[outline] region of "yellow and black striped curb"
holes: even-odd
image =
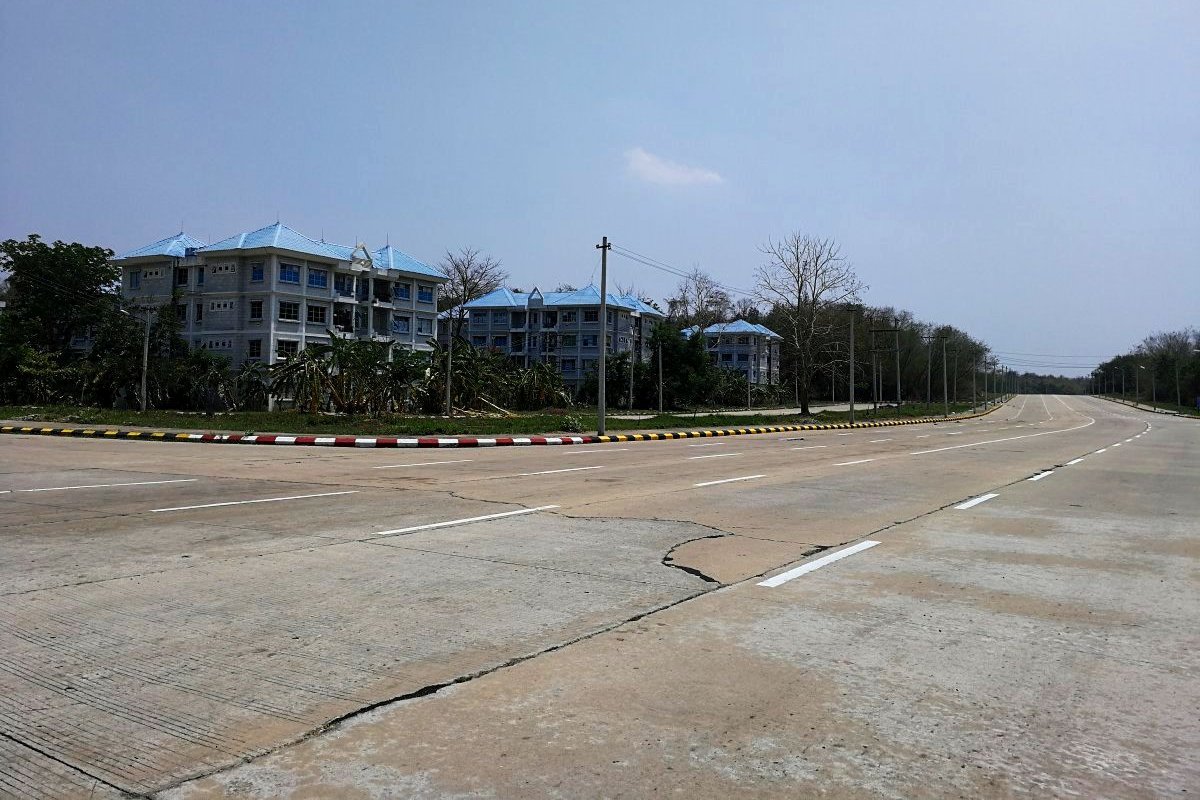
[[[604,435],[515,436],[478,437],[468,436],[446,437],[391,437],[198,433],[89,428],[74,428],[0,425],[0,433],[87,438],[206,443],[319,446],[378,448],[434,448],[586,444],[651,441],[810,431],[858,429],[959,421],[981,417],[994,411],[998,405],[984,411],[967,415],[843,423],[788,425]]]

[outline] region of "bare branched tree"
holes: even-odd
[[[670,317],[682,326],[698,325],[702,329],[715,323],[725,321],[732,311],[732,302],[729,295],[717,282],[713,277],[695,266],[690,274],[678,283],[675,296],[667,299]]]
[[[743,297],[734,302],[733,309],[734,316],[752,323],[759,323],[761,320],[762,312],[758,302],[754,298]]]
[[[626,297],[633,297],[658,309],[657,303],[649,293],[637,287],[635,283],[624,284],[620,282],[616,282],[616,288],[619,295]]]
[[[568,283],[560,283],[555,287],[554,292],[573,292],[577,291],[577,287],[575,285]]]
[[[840,247],[834,240],[793,233],[781,240],[769,242],[760,248],[769,260],[757,270],[757,298],[760,302],[773,306],[786,323],[786,331],[780,331],[791,350],[795,363],[795,377],[802,413],[809,413],[810,393],[813,376],[823,365],[824,350],[832,340],[832,309],[842,304],[856,302],[867,287],[857,277],[847,259],[841,255]]]
[[[487,255],[481,255],[478,250],[470,247],[463,247],[456,254],[448,250],[439,266],[449,279],[442,289],[439,304],[440,310],[451,310],[451,334],[455,337],[460,336],[467,313],[463,305],[500,287],[509,276],[502,267],[500,260]]]

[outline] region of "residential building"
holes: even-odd
[[[649,360],[648,341],[654,324],[666,318],[659,310],[635,297],[607,294],[607,319],[602,326],[600,319],[600,291],[590,285],[575,291],[543,293],[536,288],[526,294],[502,288],[465,304],[468,316],[461,335],[475,346],[500,351],[517,363],[526,366],[536,362],[550,362],[560,371],[567,386],[577,390],[599,359],[601,337],[605,338],[609,354],[632,352],[640,360]]]
[[[779,356],[782,337],[764,326],[739,319],[731,322],[714,324],[704,329],[702,334],[706,339],[707,350],[714,364],[725,368],[739,371],[755,385],[777,385],[779,381]],[[681,331],[688,338],[700,332],[698,325]]]
[[[331,336],[393,342],[408,349],[428,350],[437,333],[437,293],[446,279],[440,272],[388,245],[370,253],[370,266],[354,258],[354,248],[311,239],[279,223],[207,244],[181,233],[124,254],[113,260],[122,268],[122,295],[132,304],[155,307],[175,302],[184,337],[192,347],[206,349],[228,357],[234,366],[250,360],[272,363],[301,351],[310,342],[328,342]]]

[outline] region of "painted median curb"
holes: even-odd
[[[481,447],[571,445],[667,440],[810,431],[859,429],[957,421],[981,417],[994,411],[998,406],[982,412],[954,417],[926,417],[913,419],[847,423],[790,425],[605,435],[519,436],[485,437],[386,437],[196,433],[88,428],[72,428],[0,425],[0,434],[34,435],[85,438],[226,444],[283,445],[376,448],[464,448]]]

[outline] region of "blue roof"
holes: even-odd
[[[535,293],[542,298],[543,306],[598,306],[600,302],[600,292],[593,284],[570,292],[541,292],[536,289],[528,293],[519,293],[503,287],[465,304],[465,308],[528,308],[529,300]],[[607,294],[607,304],[614,307],[631,310],[650,315],[663,316],[662,312],[633,296]]]
[[[130,251],[118,256],[116,260],[160,256],[181,258],[185,257],[187,250],[191,248],[201,248],[205,243],[181,232],[174,235],[145,246]]]
[[[281,223],[277,222],[261,229],[232,236],[201,248],[203,252],[273,248],[342,261],[349,262],[356,248],[328,242],[314,240]],[[396,270],[428,276],[435,279],[446,280],[445,275],[436,269],[389,245],[371,253],[374,268]]]
[[[348,253],[344,255],[341,248],[311,239],[281,223],[276,223],[254,231],[234,235],[205,247],[203,251],[210,252],[247,249],[276,248],[338,260],[349,260]]]
[[[778,334],[762,325],[749,322],[739,319],[726,323],[718,323],[709,326],[703,330],[703,335],[740,334],[752,334],[763,335],[775,339],[783,339]],[[698,326],[692,326],[681,331],[684,335],[689,337],[699,331]]]

